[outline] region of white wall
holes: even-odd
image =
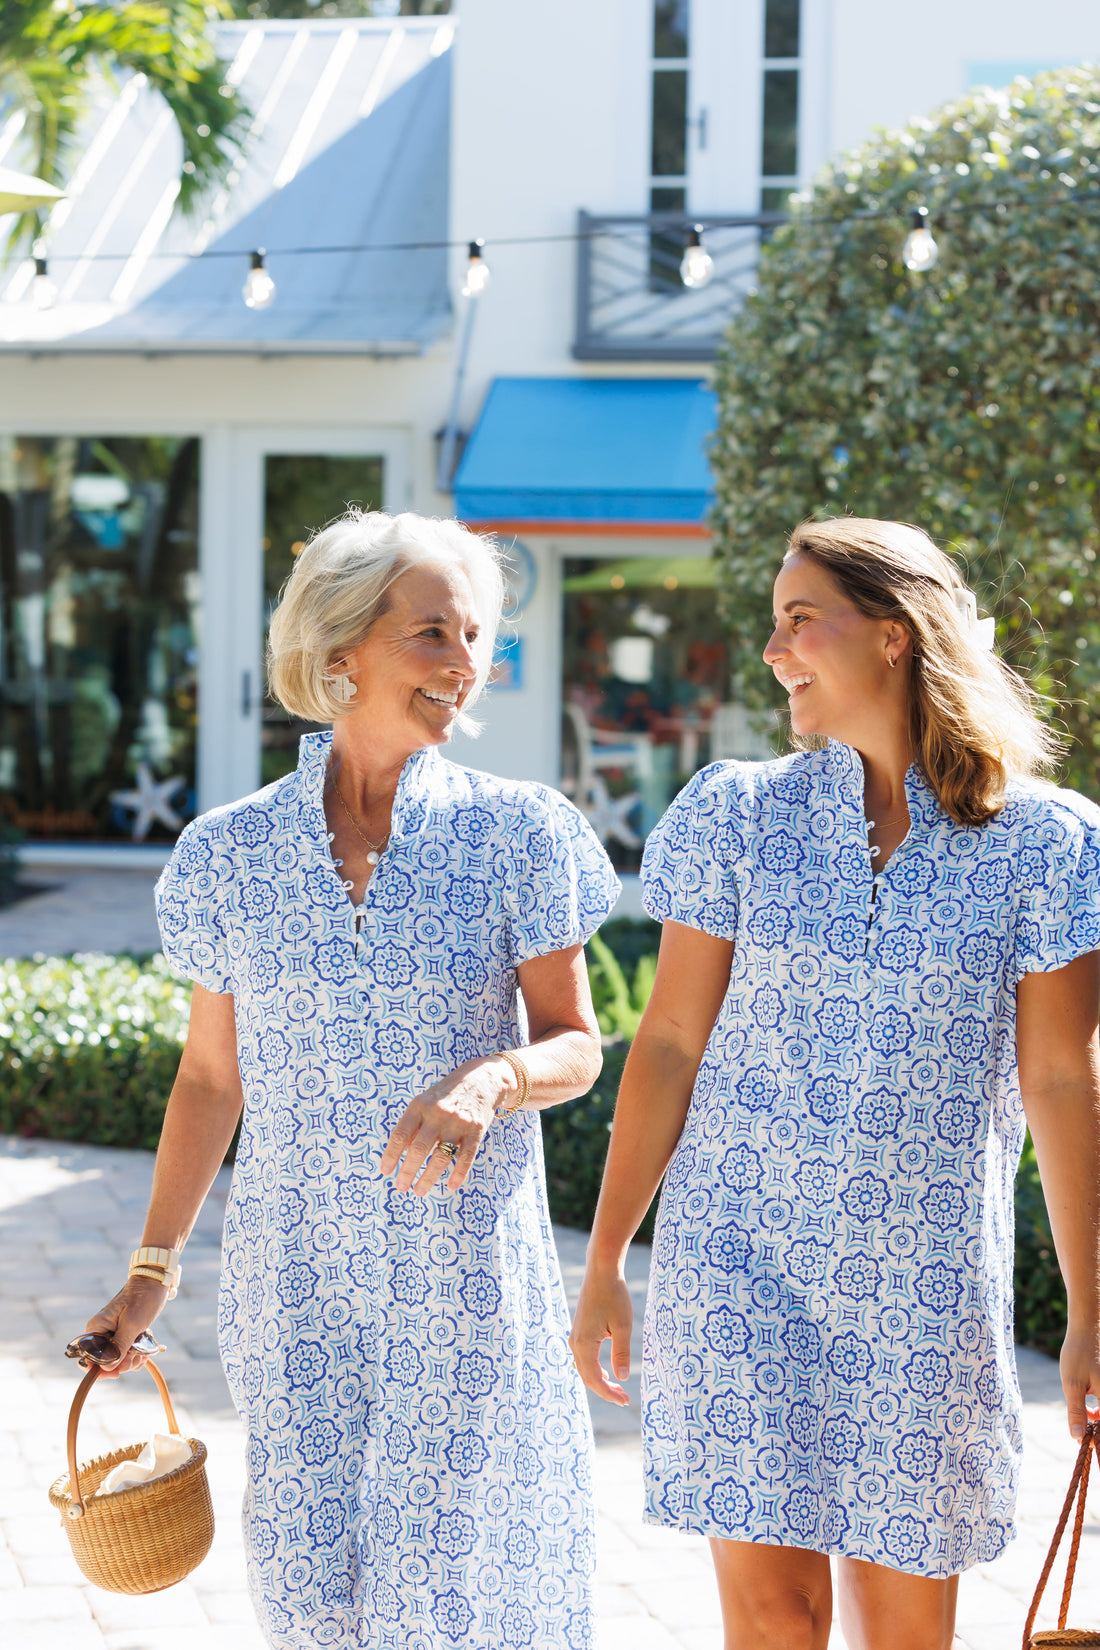
[[[967,90],[970,64],[1021,61],[1056,67],[1100,58],[1100,9],[1095,0],[924,0],[919,7],[873,0],[832,0],[833,10],[830,92],[829,148],[833,154],[863,142],[875,126],[897,127]]]
[[[649,6],[637,0],[465,0],[455,47],[455,82],[452,147],[452,227],[457,238],[573,235],[578,207],[597,212],[640,212],[646,209],[645,145],[648,140],[648,90]],[[567,239],[555,244],[490,246],[487,255],[494,279],[478,310],[464,420],[469,424],[493,375],[558,373],[578,370],[568,355],[574,329],[576,246]]]

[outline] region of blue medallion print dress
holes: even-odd
[[[402,1195],[377,1170],[382,1147],[408,1101],[464,1061],[527,1041],[514,973],[519,962],[585,941],[610,912],[619,884],[587,823],[558,792],[466,770],[425,749],[405,762],[393,810],[391,842],[355,909],[331,860],[322,796],[331,734],[304,737],[297,771],[251,797],[203,815],[184,830],[157,890],[164,949],[174,967],[212,991],[234,994],[244,1117],[226,1221],[218,1338],[234,1400],[247,1427],[249,1457],[245,1528],[251,1594],[268,1643],[278,1650],[456,1650],[587,1650],[594,1636],[590,1434],[586,1401],[567,1346],[567,1311],[547,1211],[539,1116],[529,1112],[492,1127],[459,1194]]]
[[[850,747],[832,742],[824,751],[759,764],[724,762],[701,771],[676,800],[648,841],[642,874],[649,913],[736,942],[730,984],[702,1061],[662,1197],[645,1329],[643,1422],[648,1521],[719,1537],[819,1550],[940,1579],[995,1557],[1012,1535],[1021,1436],[1012,1331],[1013,1183],[1024,1132],[1015,1053],[1015,986],[1023,974],[1055,969],[1100,946],[1100,811],[1075,794],[1028,781],[1011,784],[1006,807],[983,829],[951,822],[914,766],[905,779],[912,828],[877,877],[867,850],[861,760]]]

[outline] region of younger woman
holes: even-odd
[[[991,653],[955,567],[919,529],[870,519],[806,523],[795,532],[774,587],[775,628],[763,656],[787,691],[799,753],[767,764],[715,763],[687,785],[649,840],[643,870],[647,910],[665,925],[655,990],[626,1067],[572,1346],[586,1384],[612,1402],[627,1400],[598,1364],[607,1337],[615,1376],[628,1374],[631,1307],[621,1259],[666,1169],[645,1332],[643,1417],[648,1520],[711,1537],[729,1650],[824,1650],[831,1616],[830,1554],[839,1557],[840,1613],[850,1650],[945,1650],[952,1644],[958,1573],[995,1557],[1011,1537],[1020,1451],[1020,1404],[1012,1340],[1013,1181],[1027,1120],[1032,1131],[1070,1307],[1061,1367],[1072,1434],[1082,1435],[1088,1394],[1100,1396],[1100,1088],[1096,1032],[1100,979],[1100,812],[1079,796],[1035,781],[1053,753],[1026,686]]]

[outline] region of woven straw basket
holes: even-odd
[[[158,1592],[180,1581],[200,1564],[213,1544],[214,1518],[205,1467],[206,1449],[203,1442],[190,1438],[191,1456],[178,1470],[100,1498],[95,1493],[108,1473],[117,1463],[138,1458],[145,1444],[137,1442],[78,1467],[76,1451],[77,1425],[86,1397],[100,1374],[99,1368],[93,1365],[76,1391],[69,1417],[67,1440],[69,1471],[58,1478],[49,1491],[50,1503],[59,1510],[79,1569],[97,1586],[108,1591],[136,1595]],[[167,1386],[158,1368],[151,1360],[145,1366],[158,1386],[170,1433],[180,1434]]]
[[[1087,1423],[1067,1495],[1031,1605],[1023,1635],[1023,1650],[1052,1650],[1056,1647],[1100,1647],[1100,1627],[1090,1630],[1066,1628],[1066,1624],[1083,1526],[1090,1467],[1093,1451],[1100,1464],[1100,1420],[1093,1420]],[[1077,1502],[1057,1629],[1032,1632],[1042,1596],[1076,1497]]]

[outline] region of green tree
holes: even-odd
[[[1100,70],[1086,66],[1015,81],[1007,92],[977,91],[896,133],[882,134],[828,168],[761,253],[757,291],[734,319],[718,369],[719,425],[712,451],[717,489],[715,519],[726,610],[739,641],[739,693],[753,706],[778,704],[777,688],[758,656],[770,629],[771,585],[786,535],[801,518],[846,512],[916,522],[957,553],[985,611],[996,613],[998,648],[1057,704],[1057,718],[1072,737],[1066,781],[1095,796],[1100,792],[1100,613],[1096,564],[1100,533]],[[931,272],[910,273],[900,257],[912,209],[927,206],[941,255]]]
[[[0,105],[23,110],[30,165],[40,176],[63,186],[73,142],[97,77],[123,70],[143,73],[172,109],[182,137],[184,153],[180,205],[188,211],[206,188],[228,169],[244,109],[236,92],[224,83],[225,64],[220,61],[211,36],[211,21],[231,13],[225,0],[137,0],[133,3],[75,5],[71,0],[0,0]],[[27,213],[16,226],[16,240],[33,228],[36,215]]]

